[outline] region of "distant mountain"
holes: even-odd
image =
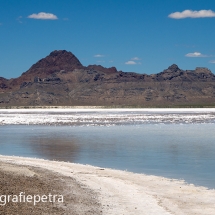
[[[75,69],[81,69],[84,67],[83,66],[80,62],[76,57],[76,56],[71,53],[64,50],[60,51],[55,51],[51,52],[48,56],[40,60],[35,64],[26,72],[22,74],[22,76],[26,76],[27,75],[31,76],[36,75],[40,75],[38,76],[44,75],[46,76],[62,70],[71,71],[72,71]]]
[[[117,71],[116,67],[105,68],[100,65],[90,65],[86,67],[82,65],[75,55],[64,50],[50,52],[48,56],[40,60],[36,63],[27,71],[17,78],[8,80],[0,76],[0,106],[4,107],[9,106],[59,106],[64,105],[68,106],[77,105],[98,105],[111,106],[115,105],[136,106],[138,105],[147,107],[154,106],[158,107],[167,106],[211,106],[215,105],[215,76],[211,71],[206,68],[197,68],[194,70],[181,70],[175,63],[160,73],[151,75],[128,72]]]

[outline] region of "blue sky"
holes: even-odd
[[[99,64],[105,67],[115,66],[119,70],[150,74],[160,72],[175,62],[182,69],[194,69],[197,67],[207,67],[215,74],[215,0],[169,0],[62,0],[0,0],[0,46],[1,50],[0,59],[0,76],[7,78],[14,78],[19,76],[40,59],[48,55],[51,51],[64,49],[73,52],[85,67],[90,64]]]

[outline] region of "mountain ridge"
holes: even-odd
[[[215,105],[215,75],[209,69],[198,67],[194,70],[182,70],[175,64],[170,65],[168,68],[159,73],[150,75],[131,72],[125,72],[119,71],[114,67],[106,68],[100,65],[95,65],[83,66],[76,56],[71,52],[64,50],[55,50],[45,57],[35,63],[25,72],[17,78],[7,79],[0,77],[0,106],[16,106],[29,105],[33,106],[40,105],[139,105],[143,106],[176,105],[206,104],[211,105]]]

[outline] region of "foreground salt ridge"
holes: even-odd
[[[55,161],[50,161],[41,159],[27,158],[11,156],[0,156],[0,161],[22,165],[28,165],[36,167],[39,167],[59,173],[65,176],[69,176],[74,178],[79,182],[87,186],[98,193],[99,199],[103,206],[103,214],[126,214],[147,215],[151,214],[156,215],[173,214],[178,215],[187,214],[191,215],[196,214],[205,214],[210,215],[215,214],[215,190],[209,190],[204,187],[196,187],[193,185],[186,185],[183,181],[167,179],[167,178],[127,172],[123,171],[108,169],[104,169],[97,167],[86,165],[63,162]]]
[[[116,125],[121,124],[156,123],[215,123],[215,108],[207,108],[205,109],[16,109],[0,109],[0,125],[14,125],[18,124],[27,125]]]

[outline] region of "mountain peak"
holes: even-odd
[[[74,70],[73,69],[82,67],[82,65],[76,56],[71,52],[69,52],[65,50],[54,50],[46,57],[42,59],[32,66],[39,64],[38,66],[45,66],[47,67],[52,66],[65,67],[60,69],[70,70]],[[44,62],[45,65],[43,65]],[[40,65],[41,64],[42,62],[42,65]]]
[[[170,71],[175,72],[179,70],[180,70],[178,66],[176,64],[172,64],[172,65],[168,67],[168,70],[172,70]]]
[[[65,50],[54,50],[56,51],[52,51],[49,55],[44,58],[43,58],[33,65],[32,66],[25,74],[32,74],[40,76],[42,74],[51,74],[58,71],[63,70],[68,71],[72,71],[75,69],[81,69],[84,67],[83,66],[78,59],[74,54]]]
[[[49,56],[56,57],[62,55],[73,55],[74,57],[74,54],[65,50],[56,50],[52,51],[49,55]]]
[[[65,50],[55,50],[51,52],[50,55],[64,53],[72,53]]]

